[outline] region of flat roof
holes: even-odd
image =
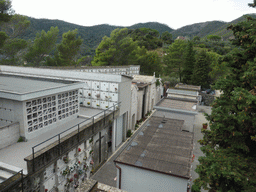
[[[181,84],[176,84],[175,88],[178,89],[192,90],[199,91],[201,90],[201,86],[190,85],[179,83]]]
[[[16,75],[9,75],[0,73],[0,98],[3,98],[17,100],[24,100],[30,99],[32,98],[26,98],[28,97],[22,98],[22,96],[31,94],[32,93],[36,93],[38,94],[33,96],[38,97],[40,97],[45,91],[45,94],[52,94],[65,91],[68,86],[70,88],[67,90],[80,88],[82,83],[80,82],[75,81],[59,80],[44,78],[39,78],[31,77]]]
[[[190,170],[192,157],[193,141],[193,133],[182,131],[181,129],[184,123],[184,120],[179,120],[167,118],[153,116],[142,131],[135,137],[132,141],[116,159],[115,162],[135,167],[149,170],[166,174],[183,178],[189,178],[190,174]]]
[[[170,108],[179,110],[192,111],[196,111],[196,108],[194,106],[198,103],[194,102],[186,101],[171,99],[166,98],[164,99],[157,104],[158,107]]]
[[[27,75],[31,75],[43,77],[48,77],[57,79],[59,78],[61,79],[88,80],[98,81],[115,82],[117,83],[125,81],[128,77],[129,80],[134,78],[133,77],[125,75],[107,74],[99,73],[95,73],[76,71],[59,69],[39,68],[26,67],[22,67],[10,66],[1,65],[0,67],[0,71],[3,73],[13,73]]]

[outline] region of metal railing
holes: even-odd
[[[23,188],[24,188],[23,185],[23,181],[24,177],[23,173],[23,169],[21,170],[6,180],[2,183],[0,185],[0,190],[1,192],[5,192],[9,191],[9,190],[12,186],[17,185],[20,183],[21,183],[21,190],[22,192],[24,191]],[[16,179],[13,178],[18,177],[18,175],[21,175],[21,177]]]
[[[48,139],[32,147],[32,154],[33,160],[32,158],[33,168],[33,172],[35,172],[35,148],[36,148],[49,141],[55,138],[58,138],[58,151],[60,156],[60,145],[61,135],[72,129],[77,128],[78,134],[78,144],[80,141],[79,142],[80,125],[88,121],[92,121],[93,126],[94,128],[95,118],[95,117],[101,114],[104,114],[104,126],[105,124],[106,112],[113,108],[113,118],[114,120],[115,111],[117,108],[115,107],[119,107],[120,109],[120,103],[122,102],[120,102],[116,104],[113,104],[113,106],[106,109],[100,112],[85,120],[67,129],[60,133],[55,135],[56,136],[51,137]],[[94,132],[93,133],[94,135]]]

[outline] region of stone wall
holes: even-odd
[[[0,149],[4,148],[17,142],[20,136],[19,127],[19,123],[17,122],[15,123],[13,123],[3,127],[0,127]]]

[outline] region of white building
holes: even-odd
[[[187,192],[188,185],[188,181],[190,177],[190,171],[192,158],[193,140],[193,133],[182,131],[184,121],[160,117],[152,117],[143,130],[136,136],[116,159],[115,162],[117,170],[117,187],[123,190],[137,192],[153,192],[157,191],[166,192]]]
[[[1,117],[0,125],[4,126],[10,123],[19,122],[19,130],[6,132],[1,134],[0,148],[17,141],[17,135],[15,138],[16,140],[12,141],[10,139],[13,135],[14,132],[18,134],[27,140],[35,137],[50,130],[59,125],[76,118],[79,113],[78,92],[83,83],[76,81],[58,80],[54,80],[38,78],[10,75],[0,74],[0,119]],[[4,141],[8,138],[8,141]]]
[[[106,109],[114,104],[120,103],[120,115],[117,120],[113,122],[112,139],[112,151],[115,151],[116,147],[120,145],[125,138],[126,134],[126,130],[130,129],[130,112],[131,90],[131,85],[132,77],[124,75],[105,74],[81,72],[64,70],[50,69],[33,68],[25,67],[1,66],[0,71],[5,74],[16,74],[25,76],[30,77],[37,77],[60,80],[73,81],[78,81],[83,83],[80,85],[79,98],[80,96],[79,103],[86,107],[91,108],[102,109]]]
[[[133,78],[132,83],[136,85],[138,87],[137,92],[137,116],[136,120],[140,120],[142,118],[150,111],[152,111],[154,105],[159,101],[161,97],[158,95],[162,95],[156,91],[156,80],[155,76],[135,75],[134,76],[134,80]]]

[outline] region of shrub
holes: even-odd
[[[127,135],[127,137],[131,137],[132,133],[131,130],[128,130],[127,133],[126,137]]]

